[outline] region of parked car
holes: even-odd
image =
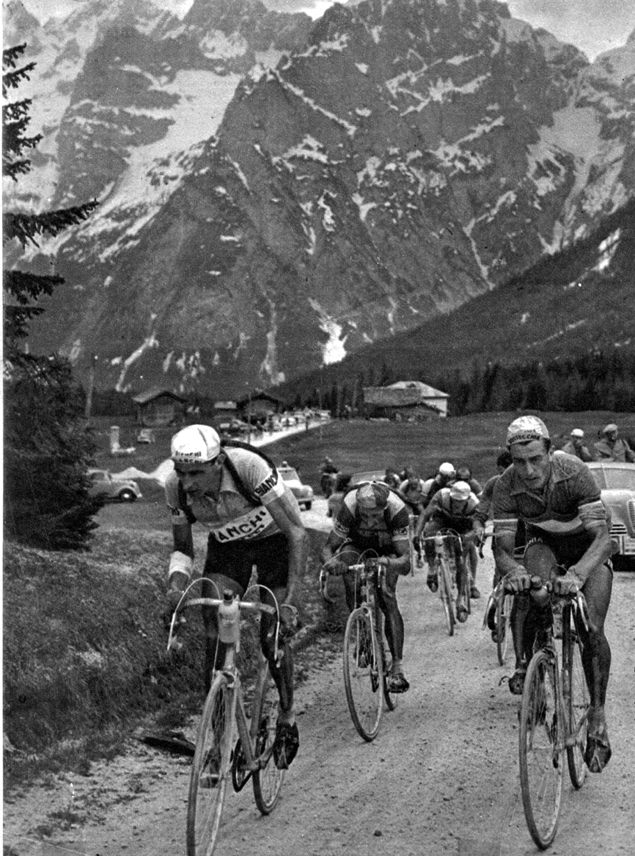
[[[219,422],[217,427],[220,434],[227,436],[247,437],[251,431],[252,433],[254,427],[250,428],[249,424],[237,418],[232,418],[227,420]]]
[[[314,496],[314,491],[310,486],[302,483],[296,469],[287,465],[282,465],[276,468],[284,481],[289,487],[296,498],[300,507],[310,511]]]
[[[587,463],[601,491],[602,500],[611,511],[611,537],[618,545],[618,551],[613,557],[613,563],[616,569],[635,571],[635,464],[610,461],[597,461]]]
[[[124,502],[133,502],[142,497],[142,493],[136,481],[125,478],[119,478],[110,473],[108,470],[92,469],[87,472],[92,484],[89,489],[89,496],[103,496],[108,500]]]

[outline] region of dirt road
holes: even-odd
[[[283,798],[270,818],[259,816],[249,787],[227,800],[218,856],[285,856],[345,853],[349,856],[523,856],[537,852],[526,828],[519,791],[517,752],[517,698],[510,695],[504,678],[513,667],[500,668],[489,633],[481,628],[484,598],[475,603],[476,611],[451,639],[445,631],[439,599],[427,591],[422,572],[400,580],[398,592],[406,623],[406,671],[412,685],[395,712],[385,714],[377,741],[367,745],[355,732],[346,706],[339,660],[317,667],[297,695],[302,748],[285,780]],[[15,844],[12,855],[85,853],[94,856],[184,854],[189,759],[170,756],[134,743],[126,757],[94,767],[89,777],[62,778],[5,805],[5,844]],[[566,783],[559,832],[550,852],[556,856],[615,856],[632,853],[635,822],[634,640],[635,636],[635,575],[616,575],[608,632],[614,655],[607,716],[615,754],[603,774],[589,777],[580,793]],[[486,558],[479,571],[481,589],[487,592],[491,578],[491,559]]]

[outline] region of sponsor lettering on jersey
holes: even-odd
[[[271,524],[272,518],[266,507],[262,506],[239,517],[221,526],[212,528],[211,531],[215,539],[220,543],[224,543],[240,539],[249,540],[264,532],[267,527]]]
[[[253,490],[258,497],[262,497],[275,487],[278,481],[278,476],[276,472],[273,472]]]

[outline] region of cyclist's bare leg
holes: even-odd
[[[294,720],[293,703],[294,699],[293,690],[293,652],[288,644],[284,646],[281,657],[277,662],[275,658],[275,641],[276,617],[262,613],[260,627],[260,638],[262,651],[269,664],[269,669],[277,689],[279,697],[279,720],[288,722],[292,724]],[[274,588],[273,593],[278,603],[282,603],[286,592],[285,588]],[[261,602],[276,605],[269,591],[261,590]]]
[[[205,631],[205,664],[204,673],[205,691],[207,692],[211,685],[214,670],[221,667],[224,661],[226,646],[218,641],[218,612],[216,608],[210,607],[202,607],[202,614]],[[220,598],[225,590],[229,589],[235,594],[243,595],[243,588],[234,580],[221,574],[211,574],[205,578],[211,580],[211,584],[203,583],[200,596],[207,597]]]
[[[593,762],[592,757],[594,750],[591,746],[586,758],[592,772],[599,772],[608,761],[611,753],[606,728],[605,709],[606,695],[611,663],[611,650],[604,632],[604,624],[610,601],[612,589],[612,572],[605,564],[593,571],[586,581],[582,589],[587,602],[589,622],[589,630],[583,639],[582,660],[590,698],[590,706],[588,712],[588,742],[595,741],[598,756]]]

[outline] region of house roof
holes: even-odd
[[[389,387],[370,387],[363,390],[365,403],[384,407],[397,406],[425,405],[419,390],[405,389],[396,389]]]
[[[250,395],[245,396],[237,401],[237,405],[242,406],[249,403],[249,401],[265,400],[277,404],[284,404],[283,400],[260,390],[259,392],[254,392]]]
[[[425,398],[449,398],[448,394],[438,390],[425,383],[418,381],[399,381],[389,386],[388,388],[397,389],[416,389],[420,391],[421,395]]]
[[[183,403],[187,400],[186,399],[171,391],[153,387],[132,397],[133,401],[138,404],[145,404],[159,397],[166,396]]]

